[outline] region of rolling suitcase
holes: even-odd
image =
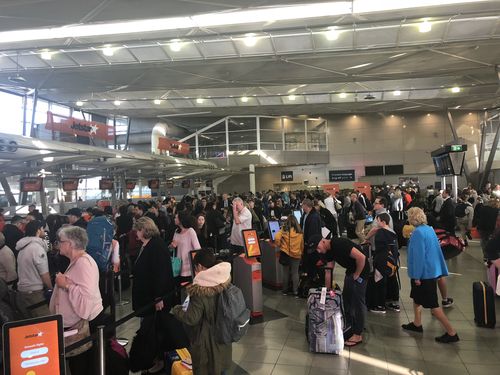
[[[481,327],[494,328],[496,323],[494,292],[491,286],[484,282],[473,282],[473,300],[474,316],[474,320],[477,326]]]
[[[492,288],[494,292],[497,290],[497,282],[499,273],[495,265],[491,264],[490,263],[487,267],[487,272],[486,270],[487,275],[487,279],[489,284]]]

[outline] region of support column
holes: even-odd
[[[228,167],[230,163],[229,158],[229,150],[230,152],[229,145],[229,120],[227,116],[225,119],[225,126],[226,144],[226,164]]]
[[[45,191],[45,185],[44,187],[45,182],[45,180],[43,184],[42,183],[42,188],[40,192],[40,202],[42,210],[42,214],[45,218],[48,214],[47,197]]]
[[[249,182],[250,190],[254,195],[256,192],[255,171],[255,165],[253,164],[249,164]]]
[[[441,188],[442,190],[446,189],[446,178],[447,177],[443,176],[441,178]]]
[[[142,182],[142,177],[139,177],[138,181],[139,189],[139,197],[142,198],[142,187],[143,189]]]
[[[33,100],[32,113],[31,124],[30,137],[34,137],[35,133],[34,123],[35,121],[36,112],[38,97],[38,89],[35,89],[34,93],[33,94]]]
[[[7,177],[0,177],[0,183],[4,191],[10,206],[15,206],[18,204],[17,203],[13,194],[12,193],[10,186],[6,178]]]
[[[457,175],[454,175],[452,180],[453,196],[453,200],[456,204],[457,201],[458,193],[458,179]]]
[[[485,166],[484,171],[481,176],[481,182],[479,186],[478,185],[478,189],[481,189],[485,184],[488,179],[489,173],[491,172],[491,168],[494,160],[500,137],[500,120],[497,120],[496,130],[495,131],[495,135],[489,155],[488,159]]]

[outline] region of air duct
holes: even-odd
[[[166,137],[167,133],[168,133],[169,127],[166,123],[162,123],[160,122],[155,124],[152,130],[151,137],[151,153],[154,154],[159,154],[158,146],[159,138],[162,137]]]

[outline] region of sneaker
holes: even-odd
[[[375,306],[377,307],[370,308],[369,311],[375,313],[381,314],[385,314],[386,312],[386,311],[385,307],[379,306]]]
[[[288,291],[284,290],[283,289],[282,294],[283,296],[287,296],[289,293]]]
[[[457,342],[460,340],[458,334],[456,334],[452,336],[447,333],[446,333],[443,335],[435,338],[435,341],[441,343],[452,343]]]
[[[454,302],[453,298],[449,298],[449,296],[446,300],[442,300],[442,306],[443,308],[447,308],[451,307],[454,303]]]
[[[402,327],[405,330],[422,333],[423,331],[423,327],[421,326],[417,326],[412,322],[411,322],[407,324],[403,324]]]
[[[388,303],[386,306],[386,308],[392,311],[399,312],[400,312],[400,306],[398,304],[392,303]]]

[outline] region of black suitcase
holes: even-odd
[[[494,296],[494,292],[491,286],[484,282],[473,282],[473,300],[474,316],[474,320],[477,326],[481,327],[494,328],[496,324],[495,303]]]

